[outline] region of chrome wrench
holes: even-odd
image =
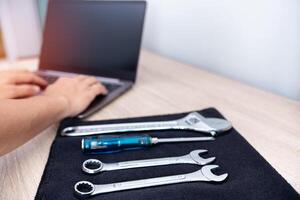
[[[89,159],[83,162],[82,169],[85,172],[89,174],[94,174],[99,173],[105,171],[121,170],[125,169],[138,168],[146,167],[159,166],[165,165],[180,164],[185,164],[204,165],[208,164],[214,161],[216,157],[207,158],[203,158],[198,154],[203,153],[208,151],[206,150],[196,150],[192,151],[188,154],[183,156],[173,157],[169,157],[153,159],[138,160],[113,163],[104,163],[99,160],[95,159]]]
[[[210,135],[214,136],[219,133],[229,130],[232,126],[230,122],[224,119],[216,118],[206,118],[196,112],[192,112],[183,118],[177,120],[167,121],[147,122],[125,123],[111,124],[97,125],[75,126],[67,127],[62,130],[61,135],[64,136],[83,136],[99,134],[118,133],[129,132],[142,131],[165,130],[179,129],[180,130],[191,130],[205,133],[209,133]]]
[[[74,186],[75,194],[80,198],[88,198],[92,196],[100,194],[120,191],[124,190],[128,190],[141,188],[173,184],[189,182],[203,181],[208,182],[208,181],[217,182],[222,182],[227,178],[228,174],[226,173],[221,175],[217,175],[213,174],[211,170],[218,167],[218,165],[206,165],[196,172],[185,174],[169,176],[154,178],[137,180],[133,181],[120,182],[108,184],[103,184],[97,185],[87,181],[83,181],[77,182]]]

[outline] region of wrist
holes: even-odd
[[[61,107],[61,119],[68,117],[71,114],[69,113],[70,107],[70,103],[68,99],[64,96],[58,96],[57,99]]]
[[[64,96],[47,96],[46,94],[46,96],[49,100],[52,105],[57,109],[57,112],[59,120],[63,119],[69,116],[70,115],[69,112],[69,100]]]

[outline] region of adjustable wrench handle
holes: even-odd
[[[177,121],[163,121],[161,122],[154,122],[126,123],[114,124],[96,125],[80,126],[68,127],[64,129],[63,130],[61,134],[61,135],[66,136],[85,136],[99,134],[118,133],[127,132],[144,131],[161,130],[165,130],[174,129],[178,128],[178,124]]]

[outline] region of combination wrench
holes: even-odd
[[[125,169],[138,168],[146,167],[159,166],[165,165],[180,164],[185,164],[204,165],[208,164],[214,161],[216,157],[204,158],[203,158],[198,154],[207,152],[207,150],[196,150],[192,151],[188,154],[183,156],[173,157],[168,157],[152,159],[129,161],[113,163],[104,163],[97,159],[89,159],[83,162],[82,169],[85,172],[89,174],[94,174],[99,173],[105,171],[121,170]]]
[[[197,171],[192,173],[184,174],[169,176],[155,178],[135,180],[135,181],[118,182],[109,184],[101,184],[97,185],[92,183],[88,181],[83,181],[77,182],[74,186],[75,195],[79,198],[88,198],[96,195],[113,192],[142,188],[165,185],[181,183],[202,181],[206,182],[210,181],[215,182],[222,182],[227,178],[228,174],[226,173],[221,175],[217,175],[213,174],[211,170],[218,167],[218,165],[205,165],[201,169]]]

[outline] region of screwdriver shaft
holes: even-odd
[[[216,139],[213,137],[181,137],[179,138],[151,138],[151,140],[152,144],[163,143],[168,143],[185,142],[189,142],[206,141],[212,141]]]

